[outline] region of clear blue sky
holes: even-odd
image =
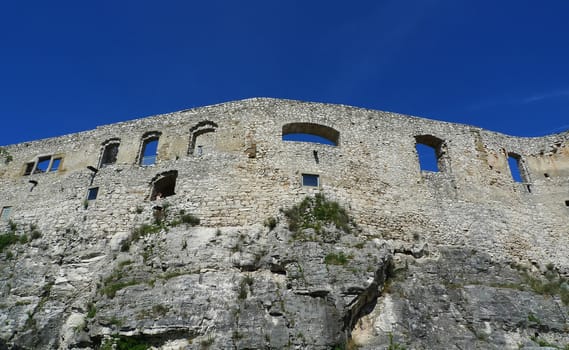
[[[474,125],[518,136],[537,136],[569,129],[569,1],[501,0],[424,0],[320,1],[273,0],[253,1],[143,1],[42,1],[4,1],[0,7],[0,114],[2,122],[0,145],[8,144],[90,129],[98,125],[250,97],[271,97],[346,104]]]

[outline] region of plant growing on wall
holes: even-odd
[[[289,209],[284,210],[284,214],[288,221],[289,229],[293,232],[298,233],[304,229],[310,228],[314,229],[316,233],[322,233],[325,227],[331,225],[347,233],[349,233],[353,224],[346,210],[334,201],[327,200],[323,194],[317,194],[313,197],[305,197],[301,203],[296,205]]]
[[[0,148],[0,156],[3,157],[4,157],[4,163],[6,164],[10,163],[13,159],[13,156],[4,148]]]

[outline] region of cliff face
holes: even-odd
[[[0,349],[148,349],[262,349],[500,349],[565,348],[569,342],[567,319],[569,259],[564,248],[569,246],[569,158],[568,133],[533,139],[515,138],[471,127],[349,107],[266,99],[251,99],[110,125],[82,133],[3,147],[0,156]],[[417,145],[429,147],[435,155],[435,171],[422,170]],[[286,137],[299,132],[326,139],[326,144],[288,141]],[[523,179],[515,181],[509,168],[517,166]]]
[[[159,224],[153,218],[126,235],[116,235],[107,243],[101,243],[80,232],[70,232],[56,243],[40,237],[27,243],[15,243],[4,249],[12,254],[1,262],[3,303],[1,338],[3,347],[30,349],[110,349],[113,343],[121,349],[155,348],[160,349],[285,349],[442,349],[454,347],[464,349],[532,349],[546,344],[562,347],[569,343],[568,322],[569,287],[551,265],[541,272],[534,266],[494,259],[485,252],[474,248],[443,246],[431,247],[417,235],[412,243],[382,239],[381,235],[367,234],[352,224],[339,228],[329,220],[317,225],[303,224],[294,231],[289,230],[289,219],[282,213],[279,224],[269,219],[264,226],[206,228],[192,225],[197,223],[167,208]],[[309,209],[300,213],[312,221]]]
[[[160,217],[138,227],[128,236],[114,236],[109,245],[99,244],[78,232],[71,232],[60,243],[61,250],[39,238],[29,243],[8,246],[14,256],[2,263],[4,302],[3,326],[1,336],[4,341],[25,348],[104,348],[114,342],[120,344],[128,342],[164,348],[284,348],[304,347],[326,349],[344,345],[353,326],[364,312],[372,309],[389,275],[392,254],[384,241],[363,236],[355,227],[337,228],[331,220],[310,220],[319,223],[312,228],[299,228],[293,232],[271,220],[264,226],[211,228],[193,227],[198,221],[186,214],[172,213],[163,208]],[[311,216],[309,208],[300,214]]]

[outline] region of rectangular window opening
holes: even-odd
[[[48,171],[51,161],[51,156],[46,156],[48,157],[40,157],[38,160],[34,173],[44,173]]]
[[[95,188],[90,188],[88,191],[87,200],[95,200],[97,198],[99,189],[98,187],[93,187]]]
[[[52,161],[49,172],[54,172],[58,170],[61,162],[61,158],[56,158]]]
[[[9,220],[10,215],[12,208],[11,206],[5,206],[4,208],[3,206],[0,216],[1,220],[5,221]]]
[[[520,170],[519,158],[512,156],[508,156],[508,163],[512,177],[515,182],[523,182],[522,176]]]
[[[566,200],[565,203],[566,206],[569,207],[569,200]]]
[[[103,154],[101,160],[101,167],[114,164],[116,163],[119,149],[119,143],[112,143],[107,145],[104,149]]]
[[[319,175],[311,174],[302,174],[302,186],[315,187],[319,187]]]
[[[419,162],[421,171],[439,172],[439,167],[438,165],[439,161],[437,153],[437,150],[433,147],[423,144],[417,142],[416,147],[417,153],[419,158]]]
[[[36,162],[30,162],[26,164],[24,172],[24,176],[30,175],[32,173],[35,163]]]
[[[156,163],[157,150],[158,144],[158,138],[153,138],[155,139],[151,139],[145,140],[145,141],[142,154],[141,161],[140,165],[144,166],[148,166],[153,165]]]

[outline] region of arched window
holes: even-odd
[[[190,139],[188,153],[197,156],[201,156],[205,152],[211,151],[211,149],[208,150],[207,147],[212,148],[213,144],[206,142],[202,141],[206,141],[202,135],[215,132],[219,125],[214,122],[205,120],[207,121],[202,121],[197,124],[190,129]]]
[[[419,160],[420,168],[423,171],[443,172],[447,170],[448,166],[448,157],[446,149],[446,144],[443,140],[431,135],[419,135],[415,136],[416,144],[416,149]]]
[[[152,201],[166,197],[171,196],[175,194],[175,189],[176,181],[178,174],[177,170],[173,170],[158,174],[151,180],[152,188],[150,198]]]
[[[99,168],[109,165],[115,164],[117,160],[118,153],[120,144],[120,139],[115,138],[105,141],[102,145],[102,150]]]
[[[139,157],[139,165],[144,166],[150,166],[155,164],[158,151],[158,144],[161,133],[156,131],[152,131],[144,134],[142,138],[141,149]]]
[[[287,141],[310,142],[323,144],[337,146],[339,143],[339,139],[340,133],[336,130],[330,127],[318,124],[310,123],[291,123],[283,125],[282,129],[282,140]]]

